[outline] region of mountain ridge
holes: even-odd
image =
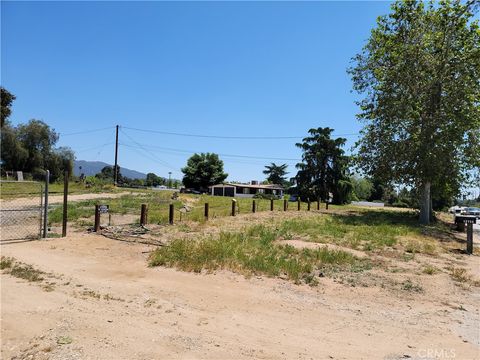
[[[106,166],[113,166],[113,165],[100,161],[76,160],[75,159],[73,171],[75,176],[80,176],[81,173],[85,174],[85,176],[92,176],[98,173]],[[122,176],[134,179],[146,179],[146,174],[132,169],[124,168],[120,166],[120,172]]]

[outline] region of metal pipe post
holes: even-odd
[[[43,221],[44,219],[43,226],[43,238],[47,238],[48,232],[48,197],[49,189],[48,191],[49,185],[50,171],[46,169],[45,186],[45,192],[44,211],[44,216]]]
[[[67,233],[67,226],[68,206],[68,194],[69,176],[69,172],[65,170],[64,175],[64,189],[63,206],[62,233],[62,237],[66,237]]]
[[[473,254],[473,224],[474,223],[471,222],[467,223],[467,254]]]

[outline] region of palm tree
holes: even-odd
[[[271,183],[276,184],[282,185],[285,184],[286,180],[287,168],[287,164],[278,165],[274,163],[269,164],[271,165],[266,165],[265,167],[266,169],[262,172],[267,175],[267,181]]]

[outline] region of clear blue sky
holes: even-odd
[[[351,82],[346,70],[352,57],[359,52],[375,23],[376,17],[389,11],[388,2],[76,2],[1,2],[1,84],[17,96],[10,121],[16,125],[34,118],[43,120],[61,134],[59,144],[73,147],[79,160],[97,160],[114,163],[114,125],[125,126],[120,133],[119,166],[167,176],[181,177],[180,168],[184,166],[190,150],[266,158],[264,159],[221,156],[230,180],[245,181],[264,178],[262,171],[269,158],[300,159],[300,152],[294,147],[295,139],[269,140],[244,140],[184,137],[132,130],[125,127],[184,133],[229,136],[304,136],[309,128],[330,126],[339,134],[359,133],[360,125],[356,119],[355,94],[351,93]],[[295,160],[271,160],[277,163],[288,162],[291,177],[295,174]],[[106,127],[110,129],[67,136],[61,135]],[[348,136],[347,150],[355,142],[356,136]]]

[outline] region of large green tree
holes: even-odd
[[[366,200],[370,198],[372,194],[373,189],[373,185],[371,181],[368,179],[360,177],[352,176],[350,179],[351,182],[353,187],[353,192],[355,196],[358,200]]]
[[[287,164],[284,164],[278,165],[272,162],[270,165],[266,165],[264,170],[263,171],[264,174],[267,175],[267,179],[266,179],[269,183],[281,185],[285,185],[286,184]]]
[[[419,1],[398,1],[393,3],[391,14],[379,17],[364,50],[354,58],[355,64],[349,70],[353,80],[354,89],[364,96],[359,103],[361,113],[357,116],[365,123],[358,144],[359,162],[366,173],[388,182],[400,183],[418,188],[420,196],[420,223],[429,223],[432,217],[431,194],[440,191],[455,194],[466,181],[469,169],[480,166],[480,34],[478,21],[472,20],[479,1],[462,2],[458,1],[423,2]]]
[[[333,202],[339,204],[349,202],[352,189],[352,185],[348,176],[348,163],[349,159],[344,153],[343,147],[346,141],[346,138],[340,138],[332,139],[331,135],[334,129],[326,128],[309,129],[310,136],[303,139],[301,143],[295,145],[303,150],[302,158],[302,162],[296,165],[298,172],[295,180],[298,193],[302,199],[321,199],[325,201],[329,199],[329,193],[333,193]]]
[[[145,183],[146,186],[151,186],[155,187],[161,185],[166,185],[168,181],[166,179],[156,175],[157,174],[151,173],[147,173]]]
[[[52,181],[58,180],[62,177],[65,170],[68,170],[70,174],[72,173],[74,157],[73,151],[67,147],[56,148],[55,146],[58,140],[58,134],[44,122],[39,120],[31,120],[26,124],[21,124],[15,127],[10,125],[8,122],[3,126],[1,136],[1,152],[2,170],[22,171],[32,174],[34,178],[38,178],[42,177],[46,169],[50,170],[50,177]]]
[[[223,166],[223,161],[219,158],[217,154],[211,153],[202,153],[198,154],[196,153],[188,159],[186,167],[181,169],[184,174],[183,183],[187,188],[192,188],[198,190],[206,191],[209,186],[223,182],[227,178],[228,174],[224,173]]]
[[[11,107],[13,102],[16,98],[16,97],[3,87],[0,87],[1,110],[0,118],[1,122],[1,124],[2,129],[4,125],[11,113]]]

